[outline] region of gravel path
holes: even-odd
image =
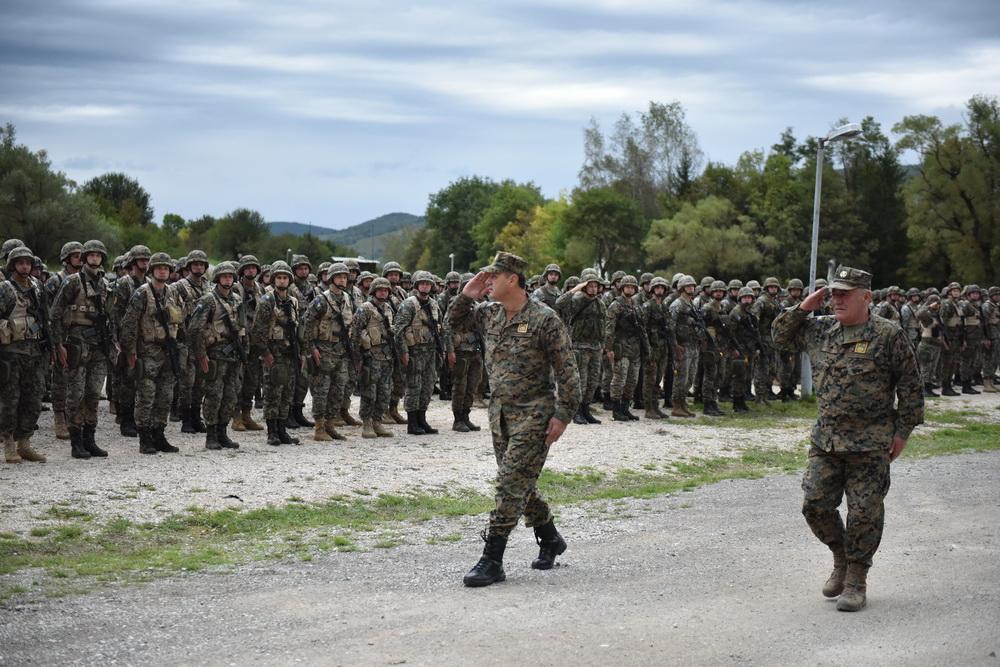
[[[0,530],[26,534],[32,526],[52,521],[45,511],[59,503],[93,514],[99,520],[122,517],[135,521],[156,521],[195,505],[212,510],[233,506],[252,508],[285,503],[291,497],[313,502],[338,495],[466,488],[487,491],[496,471],[485,410],[473,410],[472,420],[485,428],[480,433],[452,433],[449,404],[434,399],[427,419],[441,431],[438,435],[417,437],[405,435],[405,426],[391,426],[397,437],[372,440],[360,439],[360,427],[343,429],[350,439],[346,442],[312,443],[310,428],[297,430],[302,446],[267,447],[264,432],[232,434],[243,446],[235,453],[204,450],[203,435],[180,435],[178,423],[169,426],[171,441],[182,449],[180,455],[139,455],[137,440],[122,438],[102,402],[98,439],[112,453],[108,459],[71,460],[68,443],[54,440],[49,412],[43,413],[42,426],[33,442],[50,458],[47,464],[0,465]],[[618,423],[602,412],[603,424],[584,427],[571,424],[551,453],[546,467],[567,472],[587,466],[604,472],[666,464],[677,460],[735,455],[748,448],[794,449],[808,436],[809,420],[793,420],[774,428],[750,429],[692,425],[678,419]],[[938,402],[939,409],[975,409],[1000,422],[1000,395],[981,395]]]

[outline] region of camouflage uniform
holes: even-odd
[[[303,322],[304,350],[312,366],[310,371],[312,403],[312,414],[315,424],[317,440],[344,439],[333,426],[333,419],[340,414],[345,389],[349,383],[349,368],[353,363],[350,346],[350,332],[353,316],[350,299],[338,286],[331,284],[331,289],[316,296],[308,307]],[[332,275],[347,274],[346,266],[340,263],[332,265]],[[320,360],[317,365],[313,357],[314,352],[319,352]]]
[[[598,295],[592,298],[582,292],[565,292],[557,301],[557,308],[569,331],[575,357],[582,397],[580,410],[589,411],[589,406],[599,385],[607,315],[607,307]],[[581,279],[589,282],[599,281],[597,274],[585,272]]]
[[[317,293],[315,286],[307,279],[300,279],[296,273],[297,266],[305,265],[311,267],[309,260],[305,255],[295,255],[292,259],[293,283],[289,288],[289,294],[295,298],[299,306],[298,313],[298,321],[301,323],[307,309]],[[295,387],[293,398],[291,414],[292,418],[288,425],[294,427],[293,421],[302,426],[313,427],[315,423],[305,418],[303,411],[305,399],[309,389],[310,381],[310,367],[308,363],[304,368],[300,368],[295,374]]]
[[[758,323],[752,312],[752,303],[747,305],[740,302],[733,307],[729,314],[729,325],[732,350],[729,366],[731,372],[730,379],[730,390],[734,403],[734,410],[745,411],[745,401],[751,394],[751,370],[754,357],[762,347]],[[739,293],[740,300],[743,296],[754,297],[751,287],[743,287]]]
[[[121,324],[134,292],[146,282],[145,271],[136,276],[131,273],[139,259],[149,259],[151,255],[149,248],[145,246],[134,246],[126,255],[125,268],[130,272],[120,277],[114,284],[109,297],[109,316],[116,336],[121,337]],[[134,375],[129,369],[124,355],[118,354],[115,359],[114,368],[114,397],[117,413],[121,425],[120,434],[129,437],[136,437],[135,405],[136,387]]]
[[[958,308],[961,319],[961,366],[960,373],[963,387],[962,392],[968,394],[980,393],[972,387],[982,367],[982,357],[985,347],[984,343],[987,339],[985,323],[981,309],[981,299],[971,299],[972,294],[981,295],[981,291],[977,285],[968,285],[965,290],[966,298],[960,302]]]
[[[439,313],[446,314],[450,303],[459,292],[461,281],[461,276],[458,272],[450,271],[445,275],[445,287],[434,297],[438,304]],[[450,400],[453,396],[452,390],[453,386],[453,370],[445,358],[439,369],[438,378],[441,400]],[[446,334],[445,339],[446,352],[448,347]]]
[[[179,402],[184,422],[182,431],[188,433],[205,432],[205,426],[201,419],[201,408],[204,395],[204,376],[197,372],[195,359],[190,349],[188,325],[197,303],[204,295],[209,284],[203,275],[199,280],[190,275],[175,283],[185,308],[185,323],[178,340],[182,375],[179,382]],[[207,256],[201,250],[194,250],[187,256],[187,266],[194,262],[204,262],[207,266]]]
[[[789,351],[782,351],[776,350],[775,355],[782,400],[796,400],[795,389],[801,376],[801,350]],[[793,279],[788,282],[787,288],[790,294],[780,302],[780,309],[783,310],[794,307],[801,301],[801,297],[795,299],[790,293],[792,289],[804,289],[802,281],[798,279]]]
[[[942,299],[941,306],[939,313],[944,329],[947,346],[942,349],[940,365],[941,381],[943,389],[942,393],[946,395],[955,395],[952,385],[955,376],[959,369],[962,336],[961,315],[956,301],[951,295],[952,289],[961,289],[957,283],[951,283],[946,290],[947,296]]]
[[[388,279],[376,278],[373,282],[369,297],[356,311],[351,329],[352,347],[357,360],[361,360],[362,366],[359,376],[359,385],[361,392],[361,402],[360,413],[363,420],[381,421],[388,407],[392,388],[392,378],[396,355],[393,334],[393,310],[388,301],[381,301],[375,297],[376,289],[388,288]]]
[[[994,286],[988,289],[989,299],[982,306],[983,317],[985,322],[987,335],[990,346],[984,355],[983,369],[984,387],[986,392],[993,393],[997,391],[994,381],[994,377],[1000,364],[1000,297],[1000,287]]]
[[[610,385],[611,401],[619,403],[617,412],[631,416],[627,410],[638,380],[638,370],[641,359],[648,349],[649,343],[642,325],[640,315],[632,297],[621,294],[610,305],[607,310],[604,341],[604,352],[614,352],[613,369],[613,377]],[[621,283],[623,288],[627,285],[638,287],[635,276],[625,276]]]
[[[454,331],[449,315],[445,314],[443,326],[443,336],[447,354],[455,354],[455,366],[450,370],[453,381],[452,392],[452,409],[456,422],[453,429],[459,431],[476,430],[480,428],[469,421],[469,416],[478,392],[483,370],[483,348],[477,332],[473,331],[459,332]],[[449,300],[443,312],[448,313],[456,295]]]
[[[672,393],[672,400],[676,410],[680,404],[686,405],[687,392],[697,368],[701,338],[699,327],[700,320],[697,316],[695,307],[688,294],[680,294],[670,305],[671,324],[679,347],[683,352],[683,358],[675,360]],[[679,288],[684,284],[695,284],[691,276],[684,276],[678,283]]]
[[[393,320],[393,334],[399,355],[409,354],[409,363],[406,368],[407,388],[405,400],[405,410],[417,417],[419,425],[427,431],[423,421],[436,378],[436,358],[443,349],[441,342],[441,314],[436,301],[430,298],[422,300],[417,296],[409,296],[399,307]],[[419,270],[414,276],[415,286],[430,280],[430,274]],[[408,414],[408,425],[413,419]]]
[[[757,401],[765,401],[772,397],[772,387],[776,369],[776,353],[772,338],[772,324],[780,309],[777,299],[768,292],[766,288],[771,285],[780,286],[776,278],[770,277],[765,280],[764,289],[753,305],[751,312],[756,317],[758,322],[762,346],[755,368],[754,377],[754,385]]]
[[[56,363],[51,365],[51,377],[50,390],[55,432],[58,439],[69,439],[68,427],[65,417],[66,383],[67,372],[60,364]],[[77,271],[76,269],[70,270],[69,258],[72,254],[81,252],[83,247],[80,242],[69,242],[63,245],[60,254],[60,261],[64,263],[64,269],[52,275],[45,283],[46,298],[49,304],[53,302],[57,293],[68,277]]]
[[[917,317],[917,312],[921,305],[919,298],[921,292],[915,288],[911,288],[908,292],[907,296],[908,300],[900,309],[900,325],[903,329],[912,348],[916,351],[918,348],[921,336],[921,327],[920,322]],[[917,299],[911,298],[915,296],[918,297]]]
[[[661,385],[666,373],[677,343],[671,324],[669,309],[662,301],[658,301],[652,291],[659,286],[669,288],[665,280],[657,277],[651,279],[651,292],[641,309],[641,318],[650,344],[643,375],[643,386],[644,404],[649,417],[651,411],[659,417],[667,416],[659,411],[659,401],[662,395]]]
[[[722,377],[721,363],[725,356],[728,348],[726,324],[721,309],[721,298],[710,297],[702,303],[701,312],[707,334],[704,349],[701,356],[702,366],[702,381],[700,391],[705,414],[710,415],[722,414],[717,404],[719,387]],[[721,281],[715,281],[710,287],[710,295],[725,291],[725,284]]]
[[[804,494],[803,513],[814,534],[832,549],[845,551],[849,578],[852,564],[860,566],[862,579],[881,540],[884,517],[883,500],[890,486],[889,449],[895,437],[908,438],[914,427],[923,422],[923,398],[919,384],[915,357],[900,327],[879,317],[869,319],[866,323],[845,328],[833,317],[814,317],[797,306],[781,313],[773,322],[773,341],[782,349],[805,348],[812,362],[819,416],[813,428],[807,468],[802,483]],[[831,289],[868,288],[871,274],[841,266]],[[846,529],[837,508],[846,493],[848,511]]]
[[[921,307],[917,312],[916,318],[920,325],[920,341],[917,348],[918,363],[926,395],[933,395],[932,390],[940,356],[944,346],[943,329],[938,310],[931,308],[932,304],[941,302],[936,295],[932,295],[928,300],[927,304]]]
[[[238,403],[240,414],[239,419],[234,419],[233,430],[262,430],[261,426],[254,421],[252,417],[255,396],[260,394],[263,371],[260,359],[252,355],[241,366],[242,373]],[[257,259],[251,255],[246,255],[240,258],[238,270],[240,279],[233,288],[240,296],[248,330],[252,329],[252,325],[257,307],[264,294],[264,289],[258,281],[248,282],[242,278],[244,268],[250,266],[260,267]]]
[[[548,283],[548,274],[551,272],[559,273],[561,278],[561,270],[558,264],[549,264],[542,275],[543,284],[532,292],[531,298],[544,304],[555,310],[557,301],[562,292],[557,284]]]

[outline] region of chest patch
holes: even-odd
[[[863,355],[868,353],[869,347],[869,342],[864,341],[854,344],[853,353]]]
[[[518,325],[517,330],[518,333],[528,333],[529,328],[527,323],[523,323]]]

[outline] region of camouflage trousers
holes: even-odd
[[[51,377],[50,390],[52,410],[57,413],[64,413],[65,411],[67,372],[58,363],[51,366]]]
[[[316,421],[337,416],[341,409],[343,396],[349,383],[349,368],[353,363],[348,356],[334,354],[332,350],[321,348],[321,360],[318,366],[314,364],[310,372],[310,390],[312,397],[312,416]]]
[[[179,379],[179,389],[180,393],[179,402],[180,406],[189,406],[195,409],[200,409],[204,395],[204,376],[197,370],[195,361],[189,347],[186,343],[179,343],[178,347],[180,364],[183,373]]]
[[[407,388],[407,375],[406,370],[398,359],[394,362],[393,369],[392,378],[391,401],[396,402],[403,398]]]
[[[734,398],[739,398],[746,399],[750,394],[750,380],[751,360],[742,354],[737,358],[729,357],[727,365],[729,371],[730,395]]]
[[[452,412],[463,412],[471,408],[478,392],[483,368],[483,359],[479,351],[456,351],[456,365],[451,369],[452,389]]]
[[[34,353],[27,354],[0,352],[0,377],[3,381],[0,393],[0,435],[12,436],[16,439],[26,438],[32,435],[41,411],[41,401],[44,390],[45,372],[48,366],[49,356],[39,353],[36,343],[28,343],[36,347]]]
[[[718,392],[721,379],[721,362],[725,352],[710,347],[702,353],[702,359],[703,375],[701,389],[702,400],[706,402],[710,401],[715,402],[718,400]]]
[[[255,395],[260,387],[262,372],[262,362],[258,359],[251,358],[241,367],[242,375],[238,405],[241,408],[249,409],[253,408]]]
[[[917,348],[917,356],[921,379],[924,384],[933,384],[937,372],[938,364],[942,350],[942,346],[938,344],[922,341]]]
[[[664,346],[653,346],[646,358],[643,376],[643,397],[647,409],[659,401],[662,395],[661,384],[666,373],[671,352]]]
[[[576,357],[578,373],[582,395],[582,405],[586,405],[593,401],[594,394],[600,384],[601,363],[604,356],[601,349],[595,349],[578,347],[573,350]]]
[[[689,386],[696,372],[698,361],[698,347],[696,343],[689,343],[680,345],[683,351],[683,358],[674,360],[674,373],[671,397],[673,401],[677,401],[686,400]]]
[[[409,363],[406,369],[406,376],[407,386],[404,405],[407,412],[426,410],[429,405],[436,377],[436,352],[433,346],[422,346],[420,347],[411,347],[409,351]]]
[[[552,513],[537,488],[537,481],[546,460],[549,449],[545,444],[545,432],[553,412],[551,405],[546,410],[539,406],[517,407],[502,406],[498,401],[491,401],[489,412],[492,439],[498,467],[495,500],[495,509],[491,512],[489,522],[489,534],[508,537],[523,514],[526,527],[542,526],[552,520]]]
[[[809,451],[807,468],[802,481],[804,496],[802,512],[809,526],[818,539],[827,545],[843,543],[848,561],[870,566],[881,540],[884,522],[884,499],[890,487],[890,466],[888,449],[862,452],[826,452],[814,446]],[[847,504],[847,516],[846,529],[838,508],[844,496]]]
[[[964,383],[970,383],[981,370],[982,366],[983,354],[985,350],[983,338],[978,340],[971,340],[966,344],[966,348],[961,352],[961,378]]]
[[[381,420],[388,408],[390,397],[393,393],[393,379],[395,363],[392,359],[379,359],[369,356],[364,359],[358,379],[361,396],[360,416],[364,419]]]
[[[113,372],[113,394],[119,414],[126,414],[134,409],[137,389],[134,374],[128,366],[126,355],[120,352],[116,357]]]
[[[940,378],[943,386],[948,386],[954,384],[954,377],[960,368],[960,355],[961,355],[958,330],[948,330],[948,340],[955,341],[941,351],[940,366]]]
[[[88,344],[79,340],[73,340],[70,344],[80,351],[74,354],[74,362],[67,372],[66,419],[70,428],[80,429],[84,426],[97,426],[97,410],[102,388],[108,372],[109,360],[98,346]]]
[[[700,390],[703,370],[702,356],[703,352],[699,344],[693,344],[691,350],[692,360],[688,362],[689,366],[687,378],[686,392],[696,388]]]
[[[778,356],[778,374],[780,387],[787,392],[792,392],[798,384],[801,373],[801,354],[797,352],[781,352]]]
[[[605,396],[610,395],[610,387],[613,376],[613,366],[606,356],[602,351],[601,358],[601,363],[600,386]]]
[[[341,397],[341,409],[345,411],[349,411],[351,403],[352,396],[358,387],[358,373],[354,362],[349,360],[347,365],[348,373],[348,380]]]
[[[769,397],[771,393],[775,371],[776,352],[769,342],[765,342],[761,351],[757,358],[754,369],[754,382],[755,394],[760,397]]]
[[[630,401],[638,382],[638,373],[642,355],[621,352],[615,356],[612,368],[613,375],[610,385],[610,392],[612,400],[620,400],[624,398]]]
[[[166,351],[163,347],[152,345],[144,348],[137,362],[135,383],[137,390],[134,401],[135,421],[137,427],[143,429],[166,426],[174,391],[175,377]]]
[[[305,405],[304,404],[310,385],[310,376],[311,370],[309,364],[306,364],[305,368],[300,368],[295,378],[292,405],[297,406]]]
[[[270,368],[264,368],[263,392],[264,414],[265,420],[287,419],[295,390],[296,367],[300,361],[288,352],[278,352],[273,354],[274,362]]]
[[[982,370],[984,379],[993,377],[1000,365],[1000,338],[991,340],[991,349],[985,350]]]
[[[213,355],[210,350],[209,355],[210,365],[208,374],[204,375],[203,381],[204,389],[204,400],[202,406],[202,413],[205,423],[209,425],[227,424],[233,415],[237,405],[237,400],[240,390],[240,360],[222,355]]]

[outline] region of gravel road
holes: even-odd
[[[571,545],[557,569],[542,574],[528,568],[536,549],[527,529],[516,530],[507,553],[508,582],[477,590],[463,588],[459,580],[482,548],[473,535],[482,518],[420,524],[397,549],[322,554],[312,561],[254,564],[226,575],[199,573],[133,586],[113,586],[81,596],[35,601],[6,608],[0,618],[0,664],[254,665],[259,664],[423,665],[624,664],[997,665],[1000,641],[1000,452],[898,462],[894,465],[885,538],[869,578],[869,607],[859,614],[841,614],[819,592],[829,569],[828,552],[813,540],[799,513],[798,475],[728,481],[675,496],[564,507],[559,522]],[[427,537],[458,531],[467,536],[458,542],[426,544]]]

